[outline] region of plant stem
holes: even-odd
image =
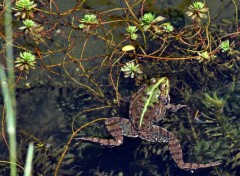
[[[2,91],[6,108],[6,115],[7,127],[7,131],[9,136],[10,152],[10,164],[11,176],[15,176],[17,175],[16,164],[16,126],[15,113],[14,109],[12,105],[12,99],[10,95],[9,88],[5,72],[2,65],[0,65],[0,76]]]
[[[7,131],[9,135],[10,153],[10,164],[11,176],[15,176],[17,175],[16,162],[16,120],[15,115],[16,117],[15,106],[15,98],[14,77],[14,72],[13,51],[13,45],[12,40],[13,42],[12,33],[12,1],[8,0],[5,0],[5,20],[4,18],[5,24],[6,46],[6,50],[7,70],[8,78],[7,78],[2,66],[1,66],[0,70],[0,74],[2,89],[6,107],[6,115],[7,127]]]
[[[34,153],[34,145],[35,144],[31,143],[29,145],[27,156],[25,168],[25,171],[24,176],[31,176],[32,164],[33,157]]]

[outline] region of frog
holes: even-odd
[[[183,154],[181,146],[179,141],[175,135],[171,132],[164,128],[156,125],[161,119],[165,118],[167,109],[175,112],[182,108],[187,106],[179,104],[175,105],[170,103],[170,98],[169,94],[170,90],[170,85],[168,77],[162,77],[157,79],[153,77],[150,81],[150,85],[146,85],[141,88],[135,93],[131,96],[129,108],[129,119],[116,116],[116,117],[107,118],[105,121],[106,128],[111,135],[113,139],[104,139],[96,137],[84,137],[76,138],[79,140],[92,142],[100,144],[106,146],[120,146],[123,142],[124,136],[132,138],[140,138],[147,141],[157,143],[166,143],[173,159],[176,164],[180,169],[187,170],[193,170],[201,168],[206,168],[220,165],[222,162],[219,160],[214,162],[206,163],[188,163],[183,160]]]

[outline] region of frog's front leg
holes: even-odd
[[[187,107],[187,105],[183,105],[179,104],[175,105],[176,104],[170,104],[170,103],[166,105],[166,108],[173,112],[176,112],[180,109],[184,107]]]
[[[165,129],[155,125],[154,124],[152,130],[151,128],[152,133],[157,134],[158,131],[159,137],[155,136],[156,141],[157,141],[163,138],[162,136],[165,136],[166,139],[169,139],[168,145],[170,152],[171,155],[173,159],[178,166],[179,168],[187,170],[192,170],[200,168],[205,168],[220,165],[222,161],[218,161],[205,164],[191,163],[186,163],[183,161],[183,157],[182,150],[181,146],[178,140],[174,135],[174,134],[170,132]]]
[[[132,127],[131,123],[128,119],[117,117],[114,117],[107,119],[105,122],[107,129],[111,135],[112,135],[113,139],[103,139],[95,137],[81,137],[76,139],[82,140],[89,141],[101,144],[101,145],[112,146],[118,146],[122,144],[123,140],[123,135],[129,136],[126,134],[131,134]],[[129,128],[130,126],[130,130]]]

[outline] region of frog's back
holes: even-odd
[[[146,129],[152,125],[154,121],[157,121],[164,117],[165,115],[166,108],[164,103],[162,101],[160,97],[159,100],[159,101],[153,104],[155,105],[151,106],[148,106],[143,118],[143,121],[141,127],[139,125],[142,112],[144,108],[145,102],[148,97],[148,96],[145,92],[145,90],[147,86],[144,86],[144,87],[140,89],[134,94],[133,94],[131,98],[129,112],[130,118],[132,122],[135,129],[140,130]]]

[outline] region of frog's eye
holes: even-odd
[[[156,78],[151,78],[150,80],[150,84],[155,84],[157,82]]]
[[[167,85],[164,83],[162,84],[161,85],[161,89],[166,89]]]
[[[167,85],[164,83],[160,85],[160,90],[166,93],[167,94],[166,90],[167,92]]]

